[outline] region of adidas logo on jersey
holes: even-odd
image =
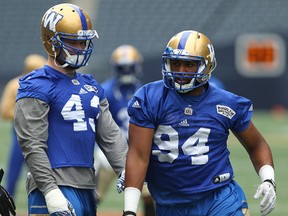
[[[89,93],[87,91],[82,88],[81,88],[79,92],[79,94],[84,94]]]
[[[189,126],[187,119],[184,120],[179,123],[180,126],[185,126],[185,127]]]
[[[137,100],[133,103],[132,107],[137,108],[141,108],[141,107],[138,101]]]
[[[230,118],[228,119],[232,119],[232,118],[236,113],[234,110],[229,107],[222,105],[218,105],[216,106],[217,108],[217,113],[224,116]]]

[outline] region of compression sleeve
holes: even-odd
[[[126,156],[128,149],[128,145],[126,140],[120,129],[113,119],[111,114],[109,110],[109,104],[106,98],[100,102],[100,108],[101,112],[98,120],[96,132],[96,137],[97,143],[105,155],[110,164],[118,176],[120,175],[121,171],[125,169]]]
[[[46,153],[47,148],[48,130],[48,119],[49,105],[43,101],[33,98],[23,98],[16,102],[14,117],[15,130],[16,130],[19,143],[26,162],[28,166],[33,178],[36,183],[39,190],[45,195],[51,190],[57,188],[56,181],[53,175],[50,163],[48,157]]]

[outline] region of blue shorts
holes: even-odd
[[[246,198],[244,193],[240,186],[234,181],[231,181],[231,183],[214,191],[213,191],[202,199],[196,202],[192,202],[190,206],[184,205],[186,206],[170,206],[156,205],[156,212],[157,216],[223,216],[225,215],[242,216],[246,214],[242,213],[248,211],[248,206]]]
[[[96,214],[96,201],[95,197],[94,190],[82,189],[78,189],[70,187],[63,186],[59,186],[59,188],[67,199],[73,206],[75,210],[77,216],[95,216]],[[49,215],[44,196],[42,194],[38,189],[35,189],[29,194],[28,199],[28,215],[34,215],[32,214],[43,215]]]

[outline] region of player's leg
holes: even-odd
[[[142,190],[142,196],[141,196],[143,201],[144,215],[145,216],[154,216],[156,215],[155,208],[155,204],[153,199],[148,189],[147,184],[144,184]]]
[[[71,187],[60,186],[59,188],[62,192],[67,200],[71,203],[75,211],[76,215],[96,216],[96,201],[93,190],[76,189]],[[37,215],[48,216],[49,214],[43,194],[37,189],[34,189],[28,196],[28,215]]]
[[[36,189],[29,193],[28,198],[28,215],[34,215],[49,216],[49,213],[47,208],[46,205],[45,199],[41,192],[37,189]]]
[[[248,206],[245,195],[243,191],[239,185],[233,180],[231,183],[212,192],[200,199],[196,202],[191,203],[191,206],[161,206],[156,204],[156,212],[157,216],[170,216],[193,215],[199,215],[216,216],[223,215],[244,216],[242,215],[249,216],[249,211]]]
[[[117,177],[115,173],[112,168],[107,169],[102,167],[101,167],[96,178],[97,178],[97,184],[96,188],[98,200],[97,202],[100,203],[103,199],[105,195],[105,194],[108,190],[109,187],[114,179],[118,178]],[[116,192],[116,189],[115,190]]]
[[[240,186],[234,181],[232,181],[229,185],[225,186],[218,190],[214,192],[214,195],[212,204],[210,207],[206,206],[207,209],[210,208],[208,215],[210,216],[223,215],[247,216],[251,215],[249,213],[248,204],[244,192]]]
[[[15,191],[19,177],[21,173],[21,169],[24,163],[24,158],[22,154],[22,152],[18,143],[16,134],[13,126],[12,137],[11,148],[8,160],[8,165],[6,179],[6,189],[10,194],[13,197],[15,197]]]
[[[94,190],[88,189],[78,189],[69,187],[61,186],[60,185],[60,189],[64,195],[70,202],[74,208],[77,216],[85,215],[86,216],[95,216],[96,214],[96,199],[94,195]]]
[[[96,188],[97,194],[97,199],[98,204],[102,201],[105,194],[108,190],[109,187],[114,179],[118,178],[117,177],[114,171],[110,165],[108,161],[103,153],[100,149],[97,149],[95,155],[95,161],[94,165],[95,169],[95,173],[97,180],[97,184]]]
[[[194,215],[205,215],[203,214],[198,212],[196,207],[195,209],[194,206],[165,206],[157,205],[156,203],[156,215],[159,216],[173,216]]]

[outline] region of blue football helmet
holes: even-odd
[[[86,65],[91,55],[93,48],[93,44],[92,39],[98,36],[96,30],[92,30],[92,26],[90,18],[84,10],[77,6],[72,4],[65,3],[63,4],[59,4],[52,7],[45,13],[42,19],[41,26],[41,35],[43,44],[46,51],[49,55],[54,57],[54,62],[57,58],[57,60],[61,65],[56,65],[63,67],[70,66],[74,68],[78,68]],[[76,48],[72,45],[74,41],[78,41],[85,42],[85,49]],[[67,43],[67,41],[72,41],[72,43]]]
[[[137,49],[134,46],[130,45],[122,45],[118,47],[112,52],[111,59],[111,63],[113,72],[116,77],[121,84],[132,84],[136,82],[140,76],[142,71],[142,65],[143,59],[141,55]]]
[[[190,91],[200,86],[205,84],[209,79],[213,70],[214,70],[217,65],[213,46],[209,39],[202,33],[190,30],[186,30],[179,33],[173,36],[168,43],[165,51],[162,56],[162,72],[164,84],[167,88],[176,90],[177,91],[183,93]],[[196,72],[181,72],[171,71],[171,60],[195,61],[198,62],[198,68]],[[183,81],[185,80],[190,80],[189,83]]]

